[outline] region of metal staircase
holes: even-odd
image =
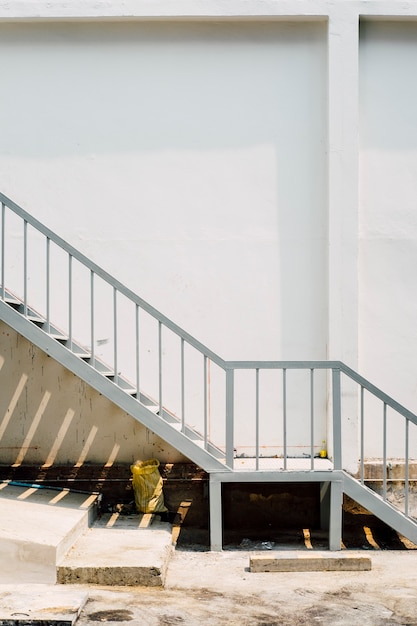
[[[342,500],[344,492],[413,542],[417,544],[417,523],[409,513],[410,465],[413,444],[417,439],[417,417],[342,363],[325,361],[269,362],[225,361],[31,216],[1,193],[1,264],[0,319],[210,474],[210,528],[212,549],[222,549],[222,484],[226,482],[321,482],[321,507],[324,525],[329,525],[329,549],[340,550],[342,531]],[[364,461],[369,420],[364,406],[369,398],[373,429],[379,419],[383,475],[381,496],[366,487]],[[358,440],[359,478],[354,478],[345,471],[343,464],[346,426],[353,417],[359,425]],[[404,498],[399,508],[389,501],[387,486],[389,479],[387,469],[392,458],[401,459],[404,469]],[[108,325],[104,333],[109,339],[104,350],[98,349],[104,324]],[[65,320],[59,328],[51,320]]]

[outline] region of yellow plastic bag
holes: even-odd
[[[133,485],[136,508],[139,513],[157,513],[168,512],[164,504],[164,499],[162,490],[163,484],[162,478],[158,469],[160,464],[157,458],[145,461],[138,461],[130,467],[133,477]]]

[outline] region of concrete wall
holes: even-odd
[[[0,55],[9,61],[0,68],[3,98],[0,125],[0,175],[2,190],[42,221],[194,335],[227,358],[326,358],[326,94],[326,33],[324,24],[241,24],[139,24],[55,24],[0,24]]]
[[[161,2],[149,6],[146,2],[115,2],[110,6],[88,3],[15,3],[13,9],[0,1],[0,43],[1,63],[0,170],[1,189],[46,224],[226,359],[341,359],[415,411],[416,407],[416,338],[414,322],[417,299],[413,274],[415,247],[414,219],[416,132],[415,112],[416,10],[409,2],[400,6],[396,0],[283,2]],[[345,385],[344,440],[351,451],[346,463],[354,466],[358,457],[358,391]],[[372,434],[381,431],[381,408],[371,406],[365,455],[382,456]],[[326,389],[318,399],[317,443],[326,435]],[[402,430],[392,428],[393,455],[402,454]],[[16,230],[14,241],[19,243],[22,234]],[[32,282],[34,299],[39,290]]]
[[[50,358],[4,324],[0,323],[1,354],[0,359],[0,383],[2,391],[0,395],[0,463],[13,465],[34,464],[45,467],[69,464],[80,468],[86,463],[93,463],[108,468],[117,463],[131,463],[138,459],[143,460],[155,457],[165,462],[178,462],[186,460],[168,445],[56,362]]]
[[[417,102],[417,84],[414,78],[417,61],[417,24],[413,22],[375,22],[363,20],[360,33],[360,198],[359,245],[359,363],[361,371],[412,410],[417,411],[417,334],[416,330],[417,308],[416,269],[417,259],[417,119],[415,114]],[[393,426],[391,421],[389,440],[398,439],[398,449],[404,451],[404,431]],[[380,432],[368,433],[368,449],[371,456],[378,456],[375,444],[381,436]],[[372,408],[376,416],[382,416],[382,406]]]

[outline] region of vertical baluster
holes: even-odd
[[[409,516],[409,419],[405,418],[405,476],[405,482],[404,486],[405,492],[405,508],[404,512],[407,517]]]
[[[159,414],[162,418],[163,414],[163,403],[162,386],[163,382],[162,377],[162,323],[160,320],[158,323],[158,352],[159,374]]]
[[[27,270],[27,228],[28,225],[26,220],[24,220],[24,284],[23,288],[24,296],[24,315],[27,316],[27,283],[28,279]]]
[[[310,445],[310,457],[311,461],[310,464],[311,470],[314,470],[314,369],[311,369],[310,372],[310,434],[311,438]]]
[[[139,401],[141,400],[140,393],[140,348],[139,350],[140,344],[140,317],[139,313],[140,313],[139,305],[137,303],[135,306],[135,326],[136,348],[136,387],[137,391],[136,396]]]
[[[333,414],[333,459],[334,469],[338,470],[342,470],[342,445],[341,410],[341,370],[335,367],[332,371],[332,392]]]
[[[384,401],[383,410],[383,498],[385,502],[387,495],[387,406]]]
[[[1,252],[1,297],[3,301],[5,298],[5,211],[6,207],[4,203],[2,203],[2,229]]]
[[[361,484],[364,484],[364,478],[365,480],[364,471],[364,388],[365,387],[361,386],[360,415],[361,425],[360,429],[360,433],[361,443],[360,442],[361,465],[360,476]]]
[[[287,392],[286,377],[287,371],[285,367],[283,370],[283,443],[284,465],[284,470],[288,469],[287,468]]]
[[[49,333],[50,331],[50,239],[48,236],[46,239],[46,332]]]
[[[226,465],[233,470],[234,462],[234,369],[227,369],[226,372]]]
[[[181,431],[185,433],[185,355],[184,350],[185,346],[185,342],[183,338],[181,338]]]
[[[117,385],[119,380],[118,371],[118,330],[117,325],[118,327],[117,320],[117,291],[116,287],[113,287],[113,317],[114,327],[113,331],[114,343],[114,355],[113,353],[114,361],[114,381]]]
[[[204,432],[203,430],[204,436],[204,449],[207,449],[208,439],[208,357],[204,354]]]
[[[256,368],[256,378],[255,376],[256,384],[255,410],[256,424],[256,470],[259,470],[259,368]]]
[[[69,274],[68,275],[68,323],[69,345],[69,349],[72,350],[72,338],[73,340],[72,331],[72,257],[70,253],[68,257],[69,262],[68,269]]]
[[[91,355],[90,359],[91,361],[91,365],[95,368],[95,275],[93,269],[90,272],[90,336],[91,350],[90,348]]]

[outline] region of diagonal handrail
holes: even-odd
[[[6,243],[6,209],[12,211],[23,223],[24,266],[23,315],[30,316],[32,311],[27,301],[28,247],[28,224],[44,237],[47,245],[47,275],[50,269],[50,243],[54,244],[68,255],[69,307],[72,307],[72,282],[73,262],[77,261],[89,270],[91,277],[91,337],[94,333],[94,277],[98,277],[113,289],[114,344],[113,383],[119,384],[117,328],[118,303],[116,295],[121,294],[136,306],[136,326],[139,310],[144,311],[158,323],[157,353],[159,390],[158,394],[159,418],[167,413],[163,404],[162,381],[163,361],[162,330],[166,328],[181,340],[180,377],[181,397],[181,417],[179,421],[183,435],[188,431],[188,424],[185,418],[184,379],[186,344],[203,356],[203,384],[201,392],[204,405],[204,416],[202,430],[204,447],[207,451],[212,443],[209,422],[209,371],[212,364],[218,367],[224,376],[224,441],[218,444],[225,451],[225,466],[234,470],[236,463],[236,446],[242,422],[238,407],[238,376],[243,373],[250,376],[254,389],[253,405],[249,412],[254,423],[253,429],[255,470],[261,469],[262,451],[261,424],[261,414],[263,375],[274,370],[281,373],[281,403],[269,411],[281,419],[281,454],[284,470],[290,469],[288,461],[292,455],[289,431],[299,416],[304,422],[302,435],[307,439],[306,452],[311,472],[316,470],[316,460],[319,450],[317,442],[320,433],[317,427],[317,415],[327,411],[327,406],[332,407],[331,422],[333,434],[332,441],[333,469],[343,469],[342,457],[344,420],[344,408],[343,375],[357,385],[359,399],[356,418],[360,428],[360,481],[364,484],[365,430],[364,396],[365,392],[382,403],[381,431],[383,440],[383,449],[380,457],[383,463],[383,498],[387,499],[387,478],[386,468],[390,455],[387,431],[389,418],[387,412],[388,408],[395,413],[395,419],[402,418],[405,431],[405,451],[402,458],[405,466],[405,491],[409,492],[410,428],[417,425],[417,415],[409,410],[355,371],[340,361],[305,360],[295,361],[243,361],[225,360],[143,299],[126,286],[48,228],[1,192],[0,201],[2,208],[1,229],[1,298],[5,300],[7,278],[5,253]],[[295,419],[291,414],[295,400],[290,397],[289,375],[296,370],[309,374],[305,380],[308,409],[295,411]],[[320,371],[327,379],[325,393],[317,391],[317,376]],[[73,350],[72,323],[69,319],[67,348]],[[46,331],[50,331],[49,308],[49,293],[47,293]],[[136,397],[140,401],[139,373],[137,373]],[[91,345],[91,365],[95,366],[93,339]],[[138,333],[136,339],[137,369],[139,360]],[[409,515],[407,494],[405,504],[405,514]],[[276,379],[272,384],[274,390],[277,385]]]
[[[64,251],[72,258],[77,260],[91,271],[145,311],[154,318],[197,350],[208,357],[212,361],[221,367],[225,367],[225,361],[218,355],[143,299],[125,285],[94,262],[35,218],[9,198],[0,192],[0,202],[3,207],[6,207],[12,211],[24,221],[24,223],[29,224],[48,239],[54,243]],[[4,274],[4,261],[2,264],[2,290],[5,285]],[[4,291],[2,296],[4,300]]]

